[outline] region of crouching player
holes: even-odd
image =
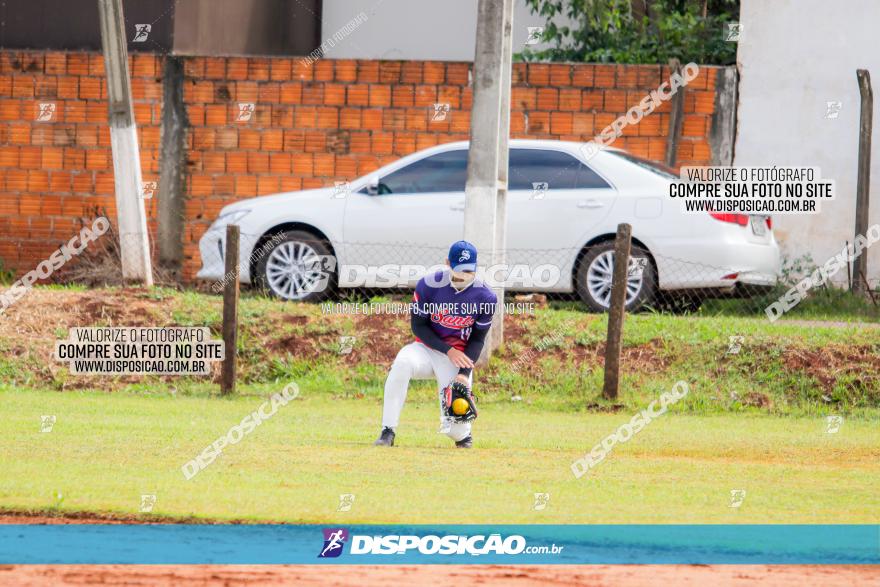
[[[410,380],[436,378],[440,402],[441,431],[451,438],[459,448],[472,448],[472,422],[478,415],[471,390],[474,364],[480,356],[494,315],[496,295],[488,286],[476,279],[477,249],[468,241],[458,241],[451,246],[447,260],[448,269],[421,278],[416,287],[411,318],[411,327],[416,340],[401,349],[394,360],[384,387],[383,428],[375,446],[393,446],[401,412],[406,398]]]

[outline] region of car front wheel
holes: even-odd
[[[335,285],[336,277],[336,260],[328,244],[324,241],[305,231],[288,231],[273,237],[274,245],[270,248],[256,261],[255,274],[257,285],[272,296],[291,301],[320,301],[330,296]]]
[[[614,261],[614,242],[610,241],[590,247],[580,261],[576,277],[577,293],[593,312],[607,312],[610,307]],[[647,251],[639,246],[632,246],[626,285],[626,296],[625,309],[629,312],[637,311],[646,304],[652,303],[656,292],[656,270]]]

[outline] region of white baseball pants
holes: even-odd
[[[438,387],[438,398],[440,405],[441,431],[457,442],[471,435],[471,422],[449,422],[444,417],[442,405],[442,390],[455,378],[459,370],[445,354],[430,348],[420,342],[413,342],[403,347],[398,353],[391,367],[384,389],[383,427],[397,428],[411,379],[428,379],[435,376]],[[472,385],[472,372],[468,383]]]

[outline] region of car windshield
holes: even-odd
[[[679,176],[674,169],[662,164],[633,155],[629,153],[617,151],[612,151],[612,155],[622,158],[666,179],[673,180],[680,180]]]

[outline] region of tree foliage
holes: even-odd
[[[527,45],[517,57],[524,60],[618,63],[666,63],[674,57],[684,63],[692,61],[702,64],[727,65],[735,62],[737,42],[727,41],[729,24],[738,21],[739,0],[526,0],[533,13],[544,16],[547,20],[541,41],[551,43],[550,49],[534,51]],[[566,17],[573,25],[560,27],[554,20],[565,20],[557,17]]]

